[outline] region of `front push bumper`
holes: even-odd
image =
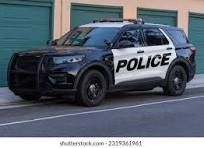
[[[76,76],[80,68],[80,65],[67,65],[63,67],[55,68],[51,68],[55,70],[50,70],[50,69],[46,67],[47,56],[42,56],[40,59],[39,57],[36,63],[36,67],[32,67],[32,72],[29,64],[28,65],[28,66],[24,64],[23,66],[16,64],[18,59],[17,60],[18,56],[16,54],[11,60],[8,70],[8,82],[10,90],[15,94],[20,96],[28,94],[29,95],[34,94],[38,94],[42,96],[46,96],[65,95],[75,95],[77,91],[74,87]],[[22,61],[25,63],[29,63],[29,61]],[[32,62],[36,59],[32,57]],[[29,60],[31,59],[30,57]]]

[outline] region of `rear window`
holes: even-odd
[[[182,30],[168,30],[169,33],[173,41],[176,45],[182,44],[186,44],[189,43],[189,42],[185,34]]]

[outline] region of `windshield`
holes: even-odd
[[[57,42],[57,46],[74,46],[87,47],[91,47],[106,48],[108,45],[108,43],[111,43],[119,31],[119,28],[113,28],[101,27],[97,28],[83,27],[79,27],[66,34],[60,38]]]

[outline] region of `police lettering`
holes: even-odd
[[[146,64],[143,64],[143,57],[137,58],[133,58],[128,61],[129,60],[122,59],[124,60],[119,60],[116,70],[117,73],[118,71],[119,73],[120,69],[125,68],[128,70],[126,71],[132,71],[136,69],[140,70],[141,69],[149,68],[150,66],[154,68],[155,67],[168,65],[169,63],[170,58],[171,54],[172,53],[165,53],[167,54],[159,55],[160,54],[153,56],[155,57],[150,56],[148,57],[147,62]]]

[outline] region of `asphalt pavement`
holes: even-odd
[[[75,105],[72,100],[68,98],[64,99],[56,98],[47,98],[34,102],[21,102],[23,103],[4,106],[0,106],[0,137],[35,137],[42,137],[46,136],[51,137],[59,137],[57,136],[66,137],[85,136],[89,137],[94,136],[101,136],[110,137],[114,136],[119,137],[123,136],[150,137],[169,137],[173,136],[184,137],[197,137],[204,136],[204,88],[197,88],[193,89],[187,89],[183,96],[175,97],[164,96],[161,90],[142,92],[126,92],[109,94],[101,106],[90,108]]]

